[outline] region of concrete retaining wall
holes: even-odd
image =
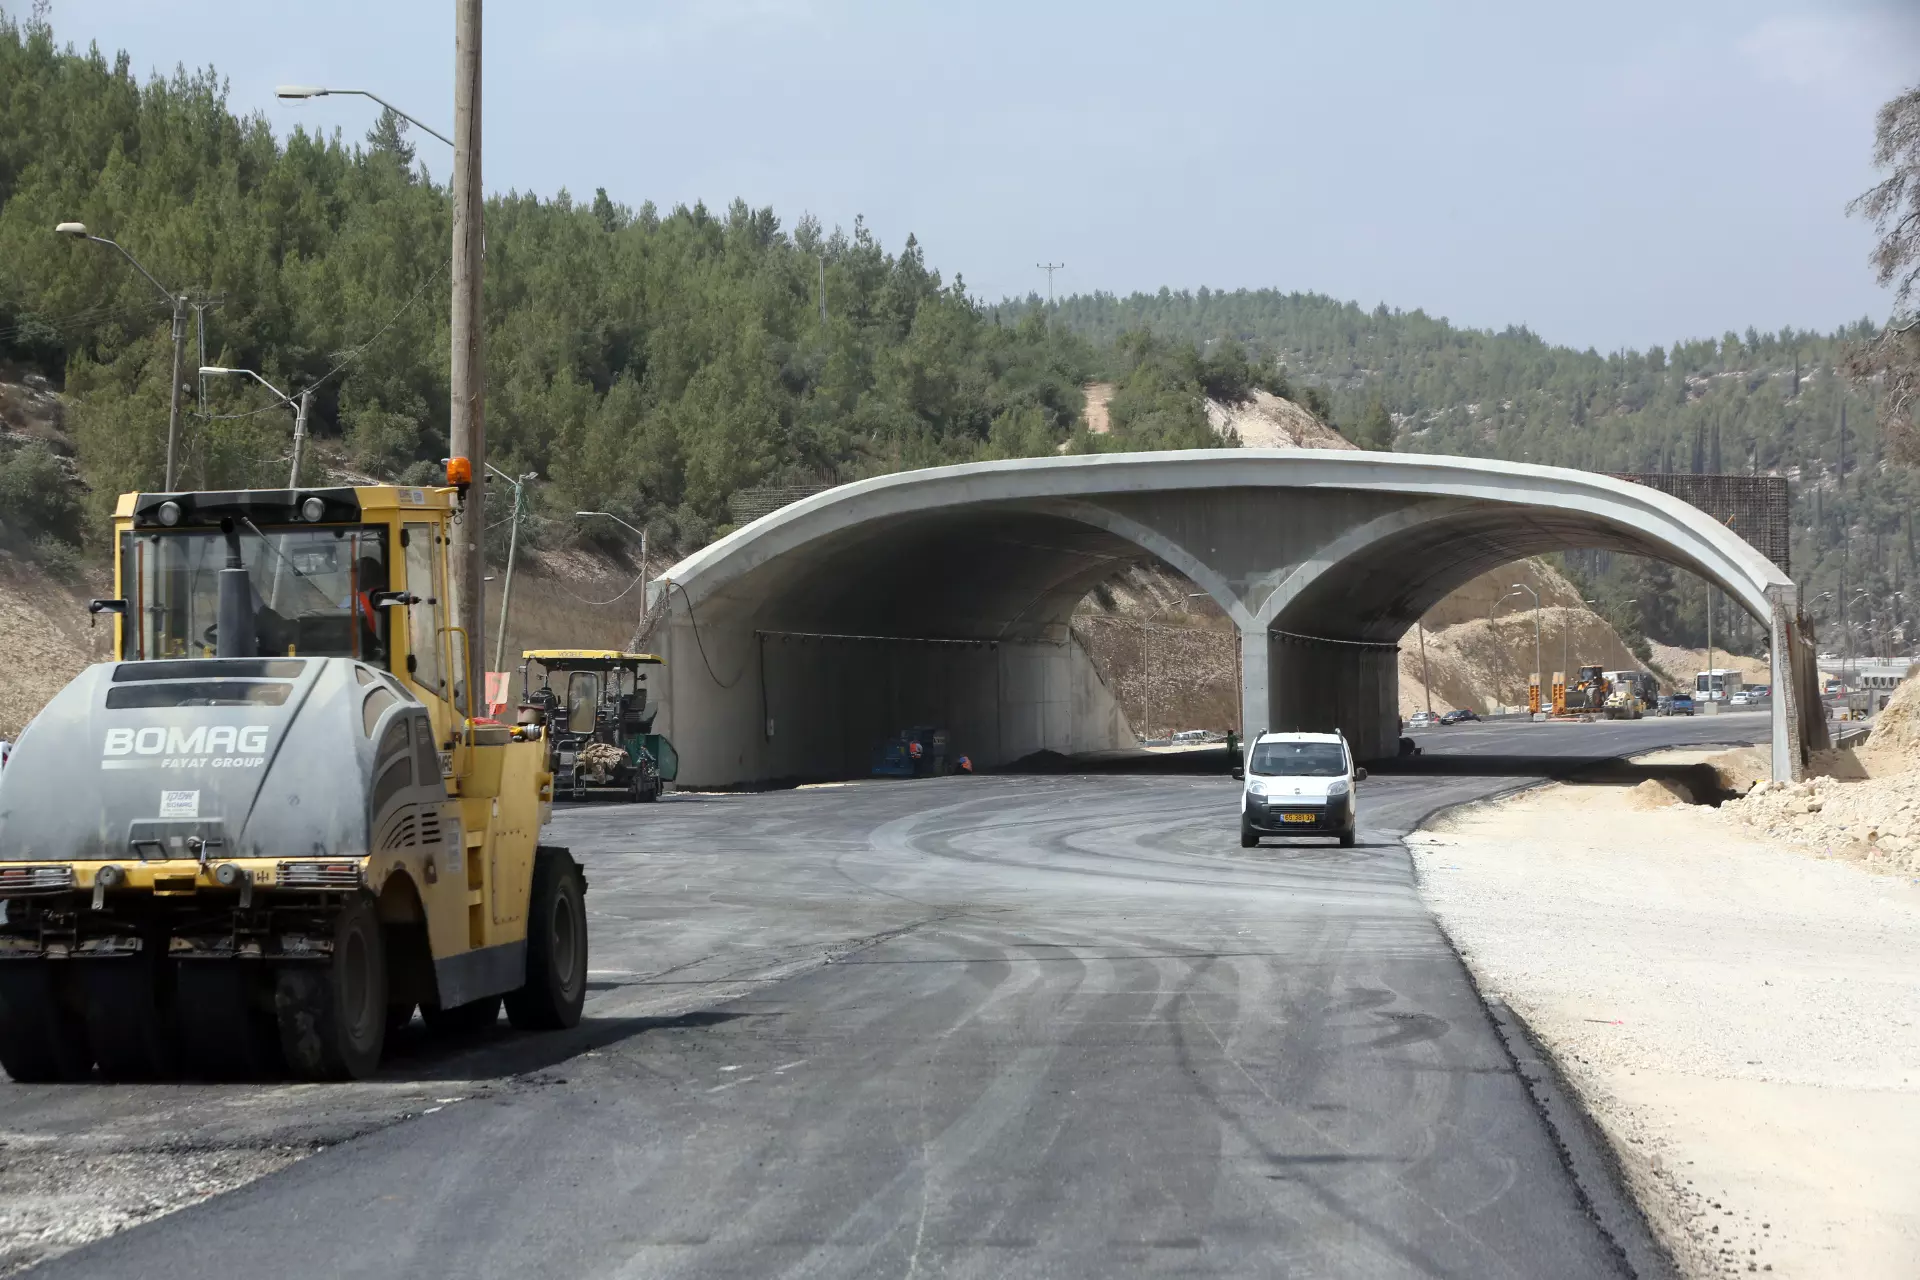
[[[1123,712],[1077,640],[961,643],[834,638],[776,633],[717,636],[704,626],[699,634],[681,617],[662,629],[659,647],[669,662],[657,727],[674,741],[680,753],[680,786],[698,788],[776,781],[840,779],[867,775],[875,745],[899,730],[923,724],[947,728],[950,759],[964,753],[982,770],[1046,749],[1068,755],[1134,746],[1137,740]]]

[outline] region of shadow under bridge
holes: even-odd
[[[669,659],[660,724],[679,748],[683,786],[721,786],[863,775],[880,739],[911,724],[944,725],[955,749],[987,768],[1042,750],[1073,754],[1133,745],[1124,715],[1068,627],[1084,594],[1135,562],[1157,559],[1211,595],[1240,631],[1242,724],[1254,729],[1343,729],[1362,758],[1391,754],[1398,730],[1398,642],[1431,605],[1478,574],[1512,560],[1557,549],[1606,548],[1666,560],[1715,583],[1770,629],[1775,641],[1775,776],[1794,776],[1804,759],[1786,656],[1799,611],[1793,582],[1753,547],[1694,507],[1650,488],[1583,471],[1450,457],[1305,450],[1197,450],[974,463],[877,477],[817,494],[767,515],[686,558],[649,585],[649,608],[662,614],[653,645]]]

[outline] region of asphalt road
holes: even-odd
[[[1361,847],[1313,841],[1238,848],[1235,785],[1190,756],[1084,774],[866,783],[754,795],[679,795],[658,805],[565,810],[551,832],[587,865],[596,957],[587,1018],[578,1032],[541,1038],[500,1031],[456,1050],[409,1041],[375,1085],[265,1089],[0,1088],[0,1127],[84,1136],[91,1127],[192,1126],[194,1140],[331,1132],[322,1150],[246,1186],[56,1258],[33,1274],[97,1277],[314,1276],[1335,1276],[1586,1277],[1627,1275],[1630,1248],[1592,1207],[1612,1191],[1576,1180],[1463,968],[1421,902],[1400,836],[1435,809],[1662,743],[1759,738],[1764,715],[1624,724],[1464,726],[1426,733],[1427,755],[1361,785]]]

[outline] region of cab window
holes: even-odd
[[[444,565],[434,525],[430,523],[409,523],[404,526],[405,559],[408,592],[420,598],[419,602],[407,607],[410,655],[408,661],[409,674],[416,683],[443,698],[448,694],[445,670],[444,636],[441,621],[445,596]]]

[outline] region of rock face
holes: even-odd
[[[1208,400],[1205,406],[1210,424],[1218,434],[1236,434],[1243,448],[1278,448],[1353,449],[1357,447],[1298,404],[1262,390],[1253,390],[1247,400],[1235,403]]]

